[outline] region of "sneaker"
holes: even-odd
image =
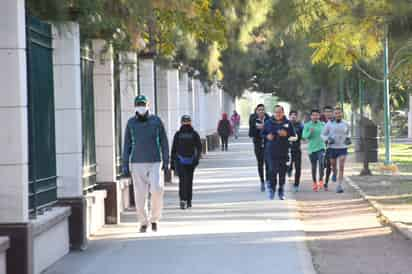
[[[186,207],[186,202],[182,200],[181,202],[180,200],[180,209],[184,210]]]
[[[151,227],[153,232],[157,232],[158,228],[157,223],[151,223]]]
[[[147,225],[141,225],[139,231],[141,233],[146,233],[147,229]]]
[[[312,188],[314,192],[318,192],[318,185],[315,181],[312,186]]]
[[[187,208],[192,208],[192,202],[191,201],[187,201]]]
[[[336,174],[332,174],[332,181],[336,183],[337,179],[337,178]]]
[[[328,184],[325,184],[324,187],[324,191],[327,192],[328,190]]]
[[[278,195],[280,200],[285,200],[285,196],[283,191],[279,191]]]
[[[318,186],[319,190],[323,189],[324,188],[324,184],[323,180],[321,180],[318,182]]]
[[[295,185],[293,187],[294,194],[295,193],[299,192],[299,186]]]
[[[263,182],[261,182],[261,184],[260,188],[261,192],[265,192],[266,188],[265,187],[265,183]]]
[[[267,194],[268,192],[268,197],[270,200],[274,200],[275,192],[271,189],[273,188],[268,188],[267,191],[268,189]]]
[[[336,193],[343,193],[344,191],[343,186],[340,184],[339,183],[336,189]]]

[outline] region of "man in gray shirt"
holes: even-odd
[[[329,152],[329,156],[333,172],[337,175],[337,166],[339,166],[338,180],[338,184],[336,190],[337,193],[344,193],[342,182],[343,184],[344,169],[345,165],[346,157],[348,153],[348,148],[351,143],[349,135],[350,133],[350,128],[348,123],[342,119],[343,115],[342,109],[340,107],[336,107],[334,110],[335,119],[328,122],[325,127],[322,134],[322,138],[328,143]]]
[[[149,222],[151,223],[152,231],[157,231],[158,223],[160,219],[163,206],[163,198],[164,184],[160,177],[160,169],[167,170],[169,162],[169,148],[167,136],[162,122],[158,116],[149,113],[147,96],[142,95],[138,95],[135,100],[136,114],[129,119],[125,132],[123,159],[123,174],[130,174],[130,167],[134,186],[136,208],[139,222],[141,223],[140,232],[142,233],[146,232]],[[146,203],[148,192],[151,192],[151,212],[147,211]]]

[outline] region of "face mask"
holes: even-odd
[[[148,111],[147,107],[143,106],[138,106],[137,108],[136,106],[136,111],[139,115],[143,115],[146,114],[147,110]]]

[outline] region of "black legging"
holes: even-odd
[[[183,165],[179,164],[178,166],[179,186],[179,197],[181,201],[186,201],[190,202],[192,201],[193,191],[193,182],[194,172],[195,168],[191,165]]]
[[[258,141],[254,141],[254,150],[258,166],[258,172],[260,179],[261,183],[265,182],[265,173],[266,175],[266,180],[269,180],[269,169],[267,164],[265,164],[264,153],[264,147],[261,140],[260,142],[258,139]],[[264,168],[265,166],[265,170]]]
[[[325,167],[326,171],[325,178],[325,184],[328,185],[331,173],[332,173],[332,169],[329,155],[329,149],[327,149],[325,155]]]
[[[314,152],[310,154],[309,155],[310,160],[311,162],[312,178],[313,182],[317,182],[317,175],[316,177],[317,171],[317,164],[319,161],[319,180],[323,180],[324,172],[324,150],[319,150],[321,151]]]
[[[289,168],[289,172],[292,172],[294,166],[295,170],[295,177],[294,184],[295,186],[299,186],[300,182],[301,172],[301,168],[302,154],[300,150],[292,150],[291,153],[291,162]]]
[[[228,142],[229,136],[221,136],[222,150],[226,150],[227,152],[228,148]]]

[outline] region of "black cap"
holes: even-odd
[[[181,118],[181,122],[191,122],[191,118],[190,115],[183,115]]]

